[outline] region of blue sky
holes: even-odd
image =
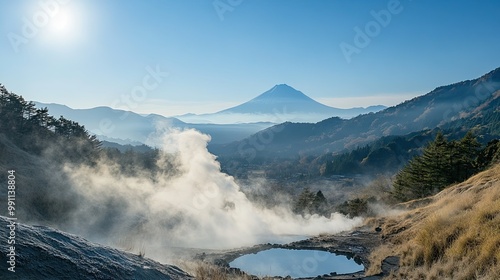
[[[497,30],[500,26],[500,1],[367,0],[363,1],[277,0],[175,0],[123,1],[71,0],[13,1],[0,0],[0,80],[6,87],[30,100],[65,104],[75,108],[103,106],[117,107],[144,113],[159,113],[165,115],[211,112],[244,102],[267,90],[276,84],[286,83],[315,99],[334,107],[366,106],[372,104],[394,105],[404,100],[427,92],[439,86],[477,77],[500,66],[500,37]],[[342,44],[357,49],[347,56]],[[361,31],[368,41],[361,40],[356,30]]]

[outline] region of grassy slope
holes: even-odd
[[[371,254],[372,264],[379,264],[382,259],[391,255],[400,256],[401,268],[389,278],[400,279],[500,279],[500,164],[486,171],[479,174],[462,183],[451,187],[432,197],[402,204],[410,209],[399,216],[381,219],[384,238],[384,243]],[[375,266],[370,268],[370,273],[377,273],[380,267]]]

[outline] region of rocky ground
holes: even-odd
[[[15,224],[15,227],[7,227],[12,224],[7,218],[0,216],[0,268],[0,279],[164,279],[171,280],[190,279],[194,278],[175,266],[165,265],[139,255],[128,253],[115,249],[90,242],[80,237],[42,226],[32,226],[21,224]],[[15,264],[14,272],[7,270],[11,266],[8,262],[12,255],[10,246],[15,246],[14,254]],[[8,236],[14,236],[15,244],[8,244]]]
[[[273,248],[296,249],[321,250],[353,258],[357,262],[363,264],[366,269],[370,264],[368,259],[370,252],[382,243],[382,237],[378,230],[380,230],[367,227],[363,227],[351,232],[345,232],[340,234],[316,237],[283,245],[277,244],[265,244],[241,249],[222,251],[223,252],[202,253],[196,256],[197,259],[226,268],[233,274],[238,274],[243,273],[237,269],[230,268],[229,263],[241,256],[254,253]],[[364,271],[348,274],[339,275],[332,273],[329,275],[320,275],[308,278],[299,278],[302,280],[314,280],[365,279],[381,279],[385,276],[398,269],[399,263],[399,258],[391,256],[382,261],[382,273],[377,275],[367,276]],[[290,278],[274,277],[273,279],[292,279]]]

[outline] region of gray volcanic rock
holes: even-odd
[[[0,234],[3,238],[0,244],[0,261],[1,265],[0,274],[0,279],[169,279],[173,280],[182,279],[195,279],[175,266],[161,264],[155,261],[140,256],[90,242],[80,237],[43,226],[33,226],[21,224],[16,224],[15,233],[15,272],[8,271],[8,256],[9,250],[8,237],[11,231],[8,226],[11,222],[6,218],[0,215]]]

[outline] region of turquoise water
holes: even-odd
[[[236,259],[230,263],[230,267],[238,268],[247,273],[258,276],[280,276],[285,277],[289,275],[294,278],[301,277],[310,277],[327,274],[334,272],[338,274],[343,274],[356,272],[364,270],[363,265],[358,264],[352,259],[348,259],[346,256],[333,254],[328,252],[315,250],[300,250],[278,249],[271,249],[252,254],[245,255]]]

